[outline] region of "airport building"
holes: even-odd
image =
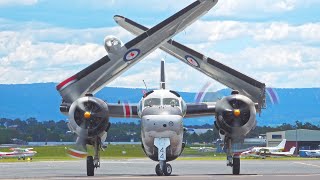
[[[286,144],[284,152],[285,151],[289,151],[292,146],[296,146],[298,150],[310,150],[319,149],[320,147],[320,131],[318,130],[298,129],[295,130],[280,131],[274,132],[270,132],[266,133],[266,139],[268,148],[269,147],[276,146],[283,140],[281,139],[285,139],[287,140]]]

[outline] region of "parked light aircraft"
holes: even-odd
[[[156,167],[156,175],[171,175],[172,167],[167,162],[175,159],[182,153],[184,145],[182,141],[183,137],[183,118],[202,116],[215,116],[215,126],[218,130],[227,150],[227,165],[233,167],[233,174],[240,174],[240,159],[238,155],[234,155],[231,148],[233,143],[241,141],[256,126],[256,111],[260,112],[265,103],[265,84],[264,84],[222,64],[170,39],[212,8],[218,0],[198,0],[166,20],[150,29],[143,29],[136,38],[122,46],[121,41],[114,37],[105,38],[105,45],[108,55],[58,85],[57,89],[64,100],[60,107],[60,111],[69,117],[69,129],[78,135],[77,143],[85,148],[87,144],[94,146],[94,157],[87,156],[87,176],[94,176],[94,168],[100,167],[99,151],[105,139],[110,126],[109,117],[141,118],[141,125],[142,147],[146,155],[151,159],[159,162]],[[210,103],[185,103],[180,95],[176,91],[165,90],[164,73],[164,68],[161,68],[161,89],[147,92],[142,98],[138,105],[126,104],[122,105],[107,103],[91,95],[102,89],[105,85],[135,64],[158,47],[216,80],[234,89],[231,95]],[[126,23],[127,19],[121,16],[114,16],[115,21],[119,24]]]
[[[286,139],[283,139],[279,144],[278,146],[272,147],[254,147],[249,149],[249,150],[243,152],[242,151],[240,155],[242,156],[246,156],[261,157],[260,155],[261,153],[264,154],[262,153],[273,152],[282,152],[284,150],[286,142]]]
[[[272,151],[266,150],[252,153],[248,156],[259,158],[265,159],[267,157],[289,157],[293,156],[296,149],[296,147],[293,147],[287,152]]]
[[[33,152],[33,148],[11,148],[12,152],[0,152],[0,158],[18,158],[18,160],[23,159],[24,161],[26,157],[30,157],[31,161],[32,159],[32,157],[38,152],[34,151]]]
[[[304,151],[307,157],[320,157],[320,150],[301,150],[299,151]]]
[[[289,157],[293,156],[296,149],[296,147],[292,147],[288,152],[278,152],[266,151],[258,152],[257,154],[261,156],[262,158],[271,157]]]
[[[70,130],[78,135],[77,143],[85,149],[87,144],[93,145],[95,150],[94,157],[90,156],[87,157],[87,176],[94,176],[94,168],[100,167],[100,157],[99,152],[106,138],[110,126],[109,117],[117,117],[121,116],[128,117],[141,117],[148,111],[142,111],[142,107],[132,106],[128,104],[121,105],[117,104],[108,104],[100,99],[91,96],[101,89],[108,83],[138,62],[165,42],[184,29],[200,17],[208,12],[217,2],[217,0],[198,0],[193,3],[134,39],[123,45],[121,41],[115,37],[105,37],[105,48],[108,54],[88,67],[57,85],[57,89],[62,97],[63,101],[60,107],[60,111],[69,117],[69,122],[68,126]],[[169,134],[173,134],[180,129],[176,129],[182,118],[182,113],[176,105],[175,111],[177,119],[172,120],[173,122],[177,121],[178,124],[167,124],[167,128],[171,130]],[[181,152],[182,142],[178,145],[175,144],[180,142],[179,137],[176,142],[172,142],[170,150],[173,156],[168,155],[167,159],[174,158]],[[161,120],[157,123],[144,125],[141,131],[148,132],[154,128],[160,132],[164,130],[159,127]],[[143,144],[145,151],[148,152],[153,148],[153,139],[149,133]],[[180,99],[173,93],[169,93],[171,98],[177,100],[180,106],[182,106]],[[156,153],[149,154],[151,158],[156,159],[158,150]],[[151,107],[155,102],[151,99],[149,103]],[[122,17],[114,16],[115,21]],[[179,131],[178,136],[180,137],[183,133]],[[155,121],[150,119],[145,122]],[[162,140],[157,143],[163,144]],[[166,139],[163,143],[168,143]],[[168,136],[165,132],[164,137]],[[148,95],[154,94],[150,92]]]

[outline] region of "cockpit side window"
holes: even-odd
[[[161,104],[161,100],[158,98],[149,98],[151,99],[146,99],[144,103],[144,107],[160,106]]]
[[[163,101],[163,105],[169,105],[174,107],[175,106],[179,107],[180,105],[179,104],[179,100],[174,98],[164,98]]]

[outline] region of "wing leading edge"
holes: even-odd
[[[250,77],[215,60],[205,56],[202,54],[178,42],[172,40],[168,40],[159,48],[161,49],[197,70],[203,73],[221,83],[232,89],[238,90],[241,94],[246,96],[253,100],[253,102],[258,103],[257,110],[259,113],[263,107],[265,109],[265,84],[258,81]],[[148,28],[131,20],[127,18],[117,19],[117,23],[122,27],[130,32],[135,35],[138,35],[148,30]]]
[[[156,49],[163,43],[167,41],[171,38],[211,9],[217,2],[217,0],[198,0],[188,6],[172,16],[145,32],[141,34],[121,47],[117,53],[113,53],[105,56],[88,67],[57,85],[57,89],[62,97],[64,102],[71,103],[88,93],[94,94],[101,89],[107,84]],[[116,16],[113,18],[117,21],[124,17]]]
[[[215,107],[216,103],[187,103],[187,109],[186,113],[185,118],[199,117],[206,116],[211,116],[215,115]]]

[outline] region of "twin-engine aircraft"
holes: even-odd
[[[127,43],[123,45],[119,39],[110,36],[105,39],[105,48],[108,54],[88,67],[57,85],[57,89],[62,97],[63,101],[60,107],[60,111],[69,117],[69,122],[68,126],[70,130],[78,135],[77,144],[85,148],[87,144],[92,145],[95,151],[94,156],[87,156],[87,176],[94,176],[94,168],[100,167],[100,159],[99,152],[107,136],[107,133],[110,127],[109,117],[116,117],[120,116],[131,117],[138,117],[137,107],[128,105],[108,104],[100,99],[91,96],[101,89],[107,84],[159,47],[162,44],[184,29],[203,15],[207,13],[217,2],[217,0],[198,0],[185,8]],[[114,20],[121,19],[121,16],[115,16]],[[149,145],[144,144],[145,149],[149,149]]]
[[[0,152],[0,158],[18,158],[18,160],[22,159],[25,160],[26,158],[30,158],[31,161],[32,159],[32,157],[38,152],[34,151],[33,152],[33,148],[11,148],[12,152]]]
[[[256,124],[256,111],[260,112],[264,104],[265,95],[264,91],[265,85],[243,74],[174,41],[170,40],[173,36],[180,32],[215,6],[218,0],[198,0],[177,13],[150,29],[142,28],[134,39],[123,45],[119,39],[110,36],[105,39],[105,48],[109,54],[56,86],[63,100],[59,110],[69,118],[68,128],[78,135],[77,144],[84,148],[91,144],[94,148],[94,156],[87,156],[87,176],[94,176],[94,169],[100,167],[100,160],[99,151],[102,147],[110,127],[109,117],[141,118],[141,125],[142,147],[146,155],[151,159],[159,162],[155,169],[157,175],[170,175],[172,171],[171,165],[167,163],[179,157],[183,150],[183,118],[202,116],[216,116],[215,126],[224,140],[227,151],[227,165],[233,167],[233,174],[240,174],[240,160],[238,155],[232,154],[232,143],[242,141],[245,137]],[[231,95],[216,102],[206,103],[195,103],[191,104],[185,103],[180,95],[176,91],[165,90],[164,71],[164,61],[161,66],[161,82],[160,89],[148,92],[144,95],[138,105],[122,104],[111,104],[92,96],[99,90],[150,53],[159,47],[167,52],[200,71],[226,85],[234,90]],[[128,24],[127,19],[121,16],[114,16],[115,21],[119,24]],[[135,25],[136,23],[128,23]]]

